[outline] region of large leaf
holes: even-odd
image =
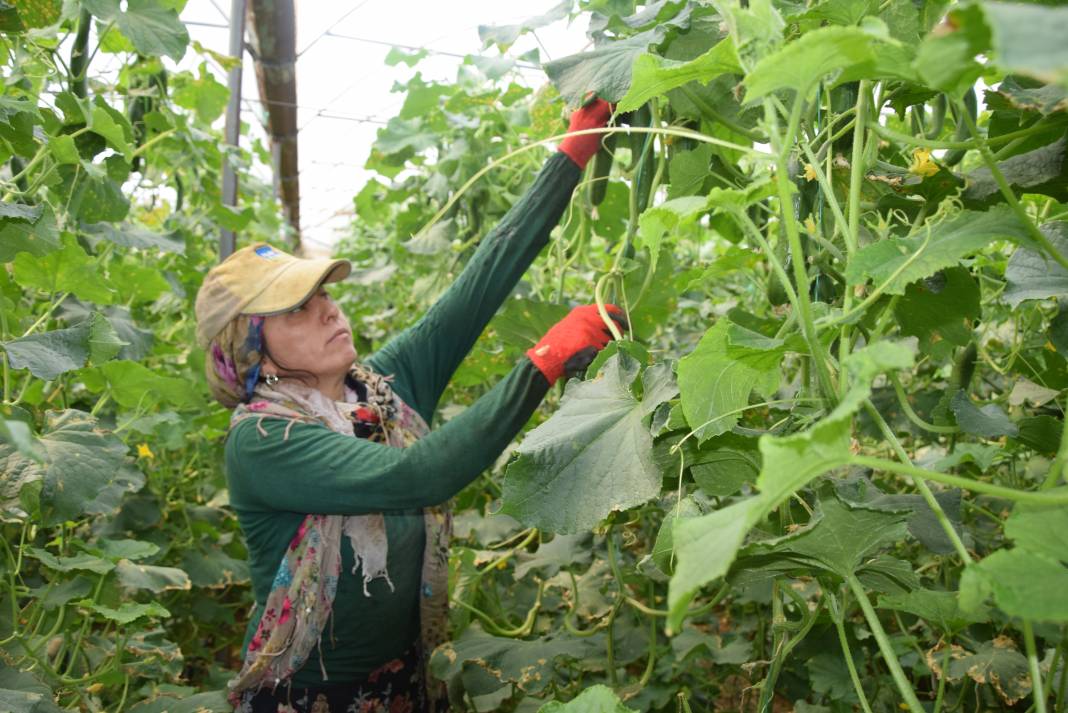
[[[997,607],[1009,615],[1037,621],[1068,622],[1068,599],[1063,594],[1068,588],[1068,551],[1065,547],[1065,539],[1068,532],[1068,510],[1062,507],[1016,505],[1005,525],[1006,535],[1016,543],[1012,549],[1001,549],[982,560],[967,567],[961,579],[960,594],[962,608],[970,612],[977,611],[988,598],[992,598]]]
[[[552,678],[551,672],[555,660],[560,657],[579,658],[587,651],[586,640],[569,638],[547,638],[528,640],[491,636],[472,625],[458,638],[436,649],[430,660],[430,668],[435,677],[445,680],[473,671],[492,677],[498,685],[512,683],[525,692],[535,693],[545,688]]]
[[[889,543],[903,539],[906,528],[907,513],[881,510],[859,506],[849,506],[834,496],[820,499],[819,509],[806,527],[780,539],[747,547],[745,554],[781,557],[804,561],[813,567],[831,572],[843,578],[853,574],[865,557]]]
[[[112,396],[117,403],[128,408],[137,408],[162,403],[184,406],[195,404],[198,398],[196,393],[189,388],[189,384],[183,379],[163,375],[136,362],[121,360],[104,363],[100,368],[110,386]]]
[[[974,623],[980,623],[988,620],[988,613],[983,607],[974,612],[965,612],[960,608],[956,592],[923,589],[919,589],[907,593],[883,596],[879,598],[878,607],[906,612],[919,617],[943,632],[951,634],[956,633]]]
[[[1043,253],[1039,253],[1028,247],[1021,246],[1014,252],[1005,269],[1006,287],[1002,294],[1003,299],[1015,309],[1022,301],[1068,296],[1068,270]],[[1063,255],[1068,256],[1068,222],[1058,221],[1044,224],[1040,228],[1054,247]]]
[[[26,368],[39,379],[50,380],[63,373],[83,367],[90,356],[94,362],[102,362],[114,356],[126,343],[119,339],[114,329],[102,314],[92,313],[89,319],[74,327],[35,334],[2,343],[12,367],[18,369]]]
[[[139,53],[152,56],[169,56],[176,61],[181,61],[189,41],[188,32],[171,5],[155,0],[127,0],[125,10],[121,9],[122,3],[118,0],[86,0],[85,5],[95,16],[106,22],[114,22],[125,37],[129,39]]]
[[[908,237],[880,241],[859,250],[846,267],[846,276],[850,284],[861,284],[869,279],[879,286],[885,285],[884,291],[889,294],[903,294],[908,283],[934,274],[938,270],[956,265],[960,259],[984,247],[995,240],[1008,240],[1027,243],[1030,239],[1025,227],[1006,205],[985,212],[965,211],[934,225],[925,225]]]
[[[538,713],[633,713],[633,709],[624,706],[612,689],[599,684],[585,690],[569,702],[563,703],[556,701],[550,701],[538,709]]]
[[[1036,4],[1000,2],[985,2],[980,5],[990,31],[994,62],[1003,70],[1034,77],[1043,81],[1063,83],[1068,77],[1068,44],[1064,41],[1068,33],[1068,7],[1045,7]]]
[[[950,404],[958,425],[963,432],[986,438],[995,438],[1006,435],[1016,437],[1019,433],[1019,429],[1008,417],[1006,413],[996,404],[988,404],[978,408],[962,389],[952,396]]]
[[[658,364],[646,370],[642,378],[643,399],[637,399],[630,390],[639,370],[639,363],[622,352],[609,359],[598,376],[587,382],[570,381],[558,412],[527,435],[516,450],[519,457],[507,468],[502,511],[527,524],[559,533],[570,533],[592,528],[613,511],[622,511],[648,501],[660,492],[661,475],[652,457],[652,437],[644,420],[661,404],[678,393],[668,364]]]
[[[49,461],[45,464],[40,464],[14,452],[12,447],[0,444],[0,463],[4,464],[0,476],[0,494],[4,499],[17,498],[19,490],[28,482],[43,481],[40,496],[46,524],[50,524],[75,519],[86,511],[86,507],[118,474],[127,449],[120,439],[97,428],[96,419],[82,411],[69,410],[60,412],[48,412],[47,427],[39,442]]]
[[[479,25],[477,30],[484,48],[496,43],[503,51],[510,47],[520,35],[526,32],[538,29],[568,17],[575,0],[563,0],[545,13],[527,19],[518,24],[493,26]]]
[[[26,206],[17,206],[13,204],[6,204],[11,215],[0,217],[0,262],[10,262],[20,251],[35,256],[41,256],[60,248],[61,242],[54,214],[49,208],[30,212],[25,211]]]
[[[682,407],[688,422],[702,440],[729,431],[739,420],[740,410],[749,404],[750,395],[754,390],[768,396],[777,389],[780,381],[780,365],[785,349],[781,347],[762,350],[730,344],[730,320],[720,319],[702,338],[693,352],[681,359],[677,368]]]
[[[79,326],[35,334],[2,343],[10,364],[14,369],[28,369],[35,377],[50,381],[60,374],[83,367],[89,355],[88,341],[89,335],[89,324],[85,323]]]
[[[874,58],[871,35],[855,27],[825,27],[807,32],[797,40],[786,45],[774,53],[763,58],[745,78],[744,83],[747,89],[746,100],[752,101],[778,90],[787,89],[806,95],[825,76],[852,66],[871,62]]]
[[[631,71],[636,57],[644,52],[649,46],[662,38],[663,30],[655,28],[623,40],[612,41],[589,52],[569,56],[545,64],[543,69],[556,86],[560,94],[571,104],[580,104],[590,91],[610,102],[618,102],[627,92],[631,83]]]
[[[741,72],[732,41],[728,38],[719,42],[706,52],[695,59],[685,62],[666,59],[653,54],[642,53],[634,60],[630,88],[617,105],[617,111],[625,112],[637,109],[651,99],[692,81],[706,83],[723,74]]]
[[[24,287],[37,288],[48,294],[71,292],[79,297],[89,301],[106,304],[112,301],[113,293],[105,284],[94,261],[79,245],[73,236],[67,234],[63,240],[63,248],[41,257],[35,257],[27,253],[21,253],[15,257],[13,264],[15,281]]]
[[[185,242],[174,233],[157,233],[142,226],[128,223],[118,224],[103,222],[83,226],[83,231],[89,236],[102,238],[123,247],[149,250],[156,249],[166,252],[172,252],[181,254],[185,252]]]
[[[701,586],[726,575],[750,529],[793,493],[817,477],[847,463],[850,457],[851,417],[870,394],[872,381],[881,371],[909,367],[912,362],[912,353],[900,345],[881,341],[851,354],[843,363],[850,375],[851,387],[837,407],[828,416],[805,431],[783,437],[761,436],[759,443],[762,460],[762,468],[756,484],[760,494],[703,516],[680,521],[673,531],[677,563],[669,588],[668,629],[677,630],[688,603]]]
[[[903,335],[918,337],[921,352],[938,359],[948,356],[955,347],[968,345],[973,335],[972,324],[980,315],[980,290],[977,280],[964,267],[953,267],[936,274],[930,279],[917,281],[907,286],[904,296],[899,299],[894,309],[894,314]]]
[[[1017,194],[1030,193],[1045,195],[1062,202],[1068,199],[1068,138],[1062,137],[1057,141],[1011,157],[998,163],[998,168],[1010,186]],[[961,199],[969,207],[982,207],[1002,199],[999,187],[990,169],[983,165],[967,175],[967,187]]]
[[[133,591],[146,590],[157,594],[164,591],[173,590],[187,590],[191,588],[191,582],[187,573],[181,569],[170,567],[136,564],[127,559],[121,559],[116,564],[115,571],[119,582],[125,589]]]

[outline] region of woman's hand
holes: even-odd
[[[573,308],[569,314],[550,328],[534,347],[527,351],[527,355],[552,386],[561,376],[573,377],[583,375],[596,356],[612,339],[612,335],[599,313],[596,305],[587,305]],[[626,321],[621,310],[613,304],[605,306],[611,318],[623,329],[627,328]]]
[[[568,132],[605,127],[612,113],[612,105],[602,99],[596,98],[571,114]],[[576,136],[567,136],[560,142],[559,151],[568,155],[571,159],[580,169],[584,168],[590,159],[598,150],[604,135],[600,133]]]

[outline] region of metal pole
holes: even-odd
[[[229,55],[237,59],[235,66],[228,72],[229,101],[227,109],[225,127],[225,143],[235,149],[239,146],[240,130],[240,105],[246,17],[246,0],[231,0],[230,23]],[[234,207],[237,202],[237,177],[232,163],[224,155],[222,183],[222,205]],[[235,232],[224,228],[220,234],[219,260],[223,260],[234,252],[236,239]]]

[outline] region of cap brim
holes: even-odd
[[[348,260],[310,259],[295,261],[266,285],[241,311],[246,314],[259,315],[270,315],[290,311],[308,300],[322,284],[344,280],[351,272],[351,265]]]

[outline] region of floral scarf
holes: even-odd
[[[382,576],[393,589],[386,568],[388,545],[382,513],[349,516],[310,514],[301,522],[280,564],[240,672],[228,685],[230,702],[238,706],[242,691],[267,685],[275,687],[302,667],[316,645],[320,645],[320,667],[325,681],[327,675],[321,659],[321,638],[331,614],[341,570],[342,543],[347,537],[354,551],[356,566],[362,565],[365,596],[370,581]],[[344,435],[364,438],[395,447],[405,447],[430,431],[425,421],[393,392],[388,379],[357,363],[348,373],[346,404],[336,403],[317,390],[288,380],[270,387],[241,372],[249,371],[250,354],[256,354],[257,373],[262,318],[239,319],[212,342],[207,371],[213,392],[240,398],[229,426],[254,417],[261,437],[269,435],[261,421],[268,418],[289,421],[283,439],[294,423],[319,424]],[[427,661],[431,652],[447,639],[447,581],[451,515],[446,505],[424,509],[426,541],[423,556],[420,598],[421,634],[424,675],[432,710],[445,698],[444,684],[431,678]]]

